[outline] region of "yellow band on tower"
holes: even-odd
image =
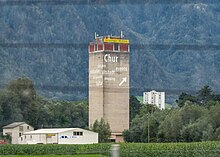
[[[129,44],[129,40],[121,39],[114,39],[108,38],[104,38],[104,42],[118,43],[122,43]]]

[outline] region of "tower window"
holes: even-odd
[[[98,45],[97,44],[93,45],[95,46],[95,51],[99,50],[98,49]]]
[[[118,43],[114,43],[114,49],[115,51],[119,51],[119,44]]]

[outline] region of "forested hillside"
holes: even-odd
[[[10,81],[18,77],[25,76],[30,78],[34,83],[37,88],[37,92],[49,98],[63,99],[68,100],[77,100],[87,98],[88,74],[88,44],[94,37],[94,31],[101,35],[106,35],[110,34],[119,35],[122,30],[131,43],[130,65],[131,73],[130,78],[132,94],[141,94],[144,90],[151,89],[156,89],[171,92],[176,94],[180,91],[196,91],[206,84],[213,88],[214,91],[219,91],[220,87],[220,64],[219,60],[220,56],[219,48],[220,42],[220,3],[216,1],[216,3],[209,1],[205,3],[189,3],[185,2],[179,3],[153,3],[149,1],[145,3],[106,3],[103,1],[98,0],[91,3],[83,3],[79,5],[76,3],[46,3],[42,2],[25,5],[25,3],[1,3],[0,10],[0,83],[2,87]]]

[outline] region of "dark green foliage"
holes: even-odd
[[[182,131],[181,129],[181,134],[184,141],[186,142],[201,141],[202,141],[202,134],[203,134],[199,127],[194,123],[195,124],[189,124],[183,127]]]
[[[3,121],[1,125],[5,125],[6,123],[10,123],[16,121],[23,121],[23,120],[35,127],[37,127],[38,123],[39,111],[39,97],[37,97],[33,82],[30,79],[23,77],[15,80],[13,80],[7,85],[5,90],[1,91],[0,92],[0,101],[0,105],[3,111]]]
[[[123,130],[122,136],[123,134],[124,141],[129,142],[134,142],[132,138],[132,134],[131,134],[130,130],[125,130],[124,132]]]
[[[23,102],[27,102],[31,100],[34,100],[36,97],[36,91],[35,91],[33,82],[29,79],[25,77],[22,77],[15,80],[12,80],[7,86],[6,88],[7,90],[12,92],[16,94],[17,95],[22,98],[21,101]]]
[[[125,130],[123,133],[123,134],[125,141],[130,142],[145,142],[147,141],[148,129],[148,119],[149,117],[150,136],[150,141],[155,142],[159,140],[156,135],[158,127],[161,121],[165,118],[165,113],[168,111],[161,111],[154,106],[152,105],[142,105],[141,110],[140,108],[140,113],[133,119],[129,130]]]
[[[186,94],[188,93],[182,93],[176,101],[179,107],[183,107],[187,101],[189,101],[193,103],[196,103],[198,105],[208,107],[215,105],[215,102],[219,102],[220,98],[219,100],[219,94],[214,94],[213,95],[212,90],[209,86],[205,85],[207,86],[202,87],[197,93],[196,95]]]
[[[108,142],[109,137],[110,139],[111,133],[110,127],[107,121],[106,123],[105,121],[102,117],[100,120],[101,121],[96,120],[93,125],[91,129],[93,131],[98,133],[99,138],[99,142],[103,143],[104,142]]]
[[[212,93],[212,91],[210,87],[206,85],[207,86],[205,86],[200,90],[198,91],[197,96],[197,103],[198,103],[203,106],[208,106],[208,101],[213,100],[214,96]]]
[[[211,107],[208,113],[208,115],[207,119],[209,124],[210,124],[215,128],[219,128],[220,126],[220,103],[216,103],[216,105]]]
[[[177,102],[177,103],[179,107],[183,107],[184,106],[186,101],[195,102],[196,102],[196,97],[186,93],[181,93],[181,94],[176,102]]]
[[[136,115],[138,115],[141,107],[141,104],[135,96],[131,96],[129,102],[129,114],[130,118],[129,116],[130,121],[130,123],[132,119],[135,118]]]
[[[150,104],[146,104],[142,106],[140,110],[140,115],[150,114],[156,112],[157,111],[161,111],[154,105]]]
[[[183,125],[187,125],[186,124],[197,122],[196,121],[207,113],[207,109],[203,107],[201,107],[197,105],[190,102],[186,102],[185,106],[179,109],[178,109],[180,116],[182,120]]]
[[[166,117],[159,127],[159,134],[162,134],[166,140],[166,141],[170,141],[179,142],[181,141],[181,136],[180,132],[182,128],[183,124],[179,111],[175,109],[176,110],[172,110],[172,112],[166,116]]]
[[[3,135],[3,133],[0,133],[0,140],[2,140],[6,142],[7,144],[11,144],[12,138],[11,136],[7,134],[8,135]]]
[[[84,128],[87,126],[88,118],[88,105],[86,101],[78,102],[57,101],[56,101],[46,101],[42,102],[44,103],[42,107],[42,113],[40,119],[39,127],[80,127]]]
[[[35,129],[45,127],[79,127],[83,128],[87,127],[88,119],[88,105],[87,101],[74,102],[62,101],[53,101],[45,100],[37,95],[33,84],[31,80],[27,78],[22,77],[12,81],[8,84],[4,90],[0,91],[0,127],[16,121],[24,121],[33,126]]]
[[[148,142],[148,132],[149,130],[150,142],[188,142],[211,141],[215,141],[220,139],[220,104],[218,100],[219,94],[213,94],[211,88],[205,86],[200,90],[198,91],[197,95],[194,96],[186,93],[182,93],[179,97],[178,103],[178,107],[174,108],[170,110],[165,110],[161,111],[150,105],[143,105],[141,109],[139,114],[132,120],[131,124],[130,129],[125,131],[124,134],[125,140],[129,142]]]

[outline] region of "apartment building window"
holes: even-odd
[[[29,126],[27,126],[27,130],[29,130]]]

